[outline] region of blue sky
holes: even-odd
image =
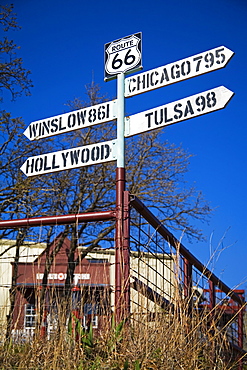
[[[20,47],[19,56],[23,58],[25,68],[30,69],[34,86],[31,97],[22,97],[11,103],[9,95],[4,93],[3,108],[11,112],[13,116],[22,116],[27,125],[33,121],[67,112],[66,102],[77,97],[86,98],[84,86],[94,80],[110,98],[116,97],[116,80],[104,82],[104,44],[128,35],[141,31],[143,39],[143,72],[223,45],[234,51],[235,55],[225,68],[128,99],[126,103],[126,110],[129,115],[174,101],[222,85],[233,91],[235,95],[225,109],[173,125],[163,130],[161,136],[177,145],[181,143],[186,150],[194,155],[186,179],[200,190],[215,210],[209,225],[201,225],[207,238],[207,242],[184,245],[205,264],[209,259],[210,251],[216,249],[223,239],[223,250],[218,259],[214,259],[210,266],[231,288],[243,282],[241,288],[247,287],[247,271],[246,266],[247,256],[246,191],[246,140],[247,136],[246,119],[247,80],[246,73],[247,49],[247,4],[245,0],[209,0],[205,1],[187,0],[170,1],[158,0],[151,1],[141,0],[118,2],[114,1],[50,0],[35,1],[31,0],[12,0],[21,30],[8,33]]]

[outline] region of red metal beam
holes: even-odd
[[[192,289],[192,265],[190,261],[188,261],[185,257],[184,262],[184,291],[186,299],[191,297]]]
[[[130,212],[129,197],[129,193],[128,191],[124,191],[123,196],[123,287],[125,307],[124,310],[124,318],[129,317],[130,313]]]
[[[123,290],[123,282],[124,278],[123,265],[124,262],[123,257],[123,196],[125,189],[125,168],[119,166],[116,170],[116,224],[115,247],[115,315],[116,323],[120,323],[124,317],[124,308],[125,306]]]
[[[116,215],[115,209],[114,211],[89,212],[87,213],[72,214],[57,216],[51,216],[31,218],[20,219],[12,220],[0,221],[0,229],[7,229],[25,227],[43,226],[52,225],[59,225],[76,223],[80,223],[94,221],[102,221],[111,220],[115,219]]]

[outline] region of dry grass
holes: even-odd
[[[200,312],[193,309],[193,316],[188,315],[188,308],[185,303],[180,300],[168,311],[157,310],[152,316],[144,315],[132,316],[126,324],[121,323],[115,327],[113,323],[96,335],[92,331],[86,332],[78,323],[76,332],[63,326],[49,340],[41,338],[37,335],[31,342],[19,344],[9,341],[2,345],[0,356],[0,369],[59,370],[83,369],[87,370],[106,369],[125,370],[129,369],[162,370],[182,369],[187,370],[199,370],[203,369],[214,370],[226,370],[235,369],[229,345],[226,338],[226,331],[220,330],[217,321],[219,317],[209,312]]]

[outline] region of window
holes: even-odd
[[[88,329],[90,325],[91,324],[92,324],[92,328],[98,328],[98,316],[90,315],[84,315],[83,318],[83,327],[86,329]]]
[[[91,303],[88,303],[84,304],[84,312],[83,321],[83,325],[85,329],[88,329],[91,323],[93,328],[98,328],[98,315],[97,317],[98,311],[98,306],[96,305],[92,305]]]
[[[25,307],[25,328],[34,328],[35,326],[35,319],[36,315],[35,306],[34,304],[26,304]]]

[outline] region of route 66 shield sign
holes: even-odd
[[[141,42],[141,33],[137,33],[118,40],[105,44],[105,80],[113,79],[118,74],[140,69],[142,65]]]

